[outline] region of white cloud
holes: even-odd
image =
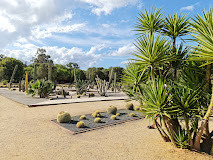
[[[47,26],[44,27],[40,26],[35,27],[34,31],[33,29],[32,32],[32,38],[34,38],[34,37],[38,39],[40,39],[50,37],[52,36],[52,33],[68,33],[76,31],[79,31],[86,26],[84,25],[86,24],[82,23],[80,24],[66,25],[50,26],[49,27]]]
[[[103,13],[102,12],[106,15],[112,14],[110,13],[115,9],[123,7],[130,5],[135,5],[140,1],[138,0],[80,0],[80,1],[90,4],[92,7],[92,12],[97,15],[99,16]]]
[[[199,3],[195,3],[195,4],[184,7],[183,7],[179,10],[183,11],[184,10],[188,11],[192,11],[196,8],[194,7],[200,4]]]
[[[30,64],[32,59],[35,55],[37,48],[43,48],[47,50],[46,54],[50,55],[52,60],[56,64],[66,64],[70,62],[74,62],[78,63],[81,67],[86,68],[90,67],[97,63],[101,58],[101,54],[97,54],[105,47],[102,45],[98,46],[94,46],[88,51],[86,51],[81,48],[76,47],[72,47],[71,49],[63,47],[60,48],[56,46],[50,47],[39,47],[33,44],[24,44],[16,43],[13,45],[19,49],[8,50],[10,49],[4,49],[0,50],[2,55],[3,54],[9,57],[13,57],[20,60],[24,63]]]
[[[110,55],[113,56],[118,56],[122,57],[127,56],[131,56],[131,55],[135,49],[135,46],[130,44],[129,44],[127,45],[126,45],[120,48],[116,51],[115,51]]]

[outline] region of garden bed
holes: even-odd
[[[72,117],[72,121],[68,123],[58,123],[56,119],[52,120],[52,122],[69,131],[71,132],[69,133],[76,134],[83,133],[85,132],[94,130],[109,126],[120,124],[131,121],[141,119],[145,117],[141,112],[129,110],[122,109],[117,111],[117,113],[121,113],[119,117],[118,115],[116,120],[112,120],[110,119],[111,115],[106,112],[101,112],[102,117],[101,118],[102,123],[95,123],[94,120],[95,118],[92,117],[91,114],[84,115],[86,116],[86,120],[80,120],[80,116],[82,115]],[[77,128],[76,125],[78,121],[83,121],[85,125],[85,127],[83,128]],[[129,117],[130,112],[131,113],[133,113],[137,116],[135,117]]]

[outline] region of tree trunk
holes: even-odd
[[[162,128],[157,121],[157,119],[155,119],[154,122],[161,136],[164,140],[166,142],[171,142],[170,138],[169,137]]]
[[[213,95],[212,93],[211,101],[207,111],[205,115],[201,124],[201,127],[200,127],[196,136],[195,141],[193,147],[193,149],[199,152],[201,151],[200,145],[200,141],[203,134],[205,128],[209,126],[207,125],[208,123],[209,117],[211,116],[213,108]]]
[[[205,87],[207,92],[209,93],[211,88],[211,64],[209,64],[208,66],[207,64],[206,73],[206,82]]]

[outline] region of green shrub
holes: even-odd
[[[129,110],[133,110],[134,109],[134,105],[131,103],[127,103],[126,105],[126,109]]]
[[[84,122],[82,121],[81,121],[77,123],[76,126],[78,128],[84,128],[85,126]]]
[[[101,123],[101,118],[95,118],[94,121],[96,123]]]
[[[120,113],[117,113],[116,116],[120,116]]]
[[[114,116],[117,112],[117,108],[116,107],[111,105],[107,110],[108,115],[109,114],[113,114]]]
[[[133,113],[131,113],[130,112],[129,117],[135,117],[137,116]]]
[[[61,111],[57,116],[57,122],[60,123],[67,123],[71,121],[71,115],[67,112]]]
[[[115,120],[117,119],[116,115],[112,115],[110,118],[110,119]]]
[[[17,89],[15,88],[11,88],[11,91],[15,91]]]
[[[53,98],[49,98],[49,100],[53,100]]]
[[[83,114],[80,118],[81,120],[85,120],[86,118],[85,114],[84,116]]]
[[[78,95],[77,94],[77,98],[80,98],[82,96]]]
[[[82,95],[83,96],[87,95],[86,94],[85,91]]]
[[[99,111],[95,111],[97,112],[92,113],[92,117],[101,117],[101,113]]]

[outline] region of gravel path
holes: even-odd
[[[213,158],[204,154],[203,155],[186,150],[176,149],[169,143],[163,142],[156,130],[152,130],[145,128],[149,123],[148,121],[140,120],[101,129],[91,132],[83,133],[85,134],[72,135],[49,122],[51,119],[55,119],[57,114],[62,110],[70,112],[73,116],[85,114],[93,112],[97,110],[103,111],[110,105],[114,105],[121,109],[125,102],[123,101],[79,103],[74,104],[60,105],[31,108],[29,108],[0,96],[0,159],[3,160],[42,160],[107,160],[111,159],[116,160],[190,160],[208,160]]]

